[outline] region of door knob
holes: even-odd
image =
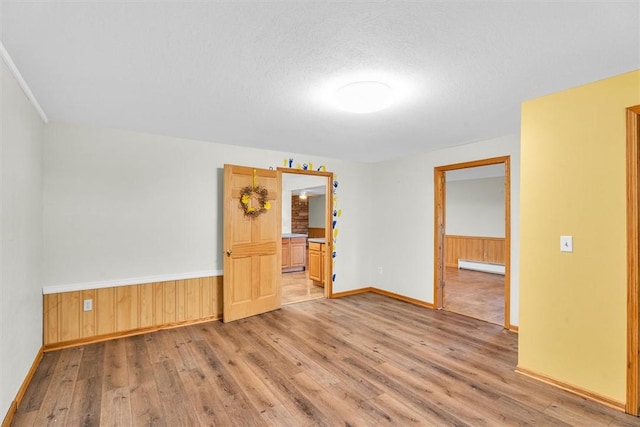
[[[226,254],[229,256],[231,256],[232,252],[231,248],[230,250],[229,248],[227,251],[226,249]]]

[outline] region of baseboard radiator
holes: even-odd
[[[466,260],[462,259],[458,259],[458,269],[472,270],[477,271],[491,273],[496,274],[505,275],[505,264],[500,264],[478,261]]]

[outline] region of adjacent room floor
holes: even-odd
[[[637,426],[639,419],[514,372],[517,359],[517,335],[500,326],[448,312],[427,309],[375,294],[368,293],[337,299],[322,299],[285,306],[279,310],[226,324],[215,321],[46,353],[15,416],[14,426],[50,425],[279,426],[325,426],[526,425],[588,425]]]
[[[496,274],[460,269],[453,267],[447,267],[445,271],[445,288],[444,309],[453,312],[500,325],[504,325],[504,276]]]
[[[308,278],[308,271],[284,273],[282,275],[282,290],[281,301],[283,305],[324,297],[324,288],[316,284]]]

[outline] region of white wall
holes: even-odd
[[[345,161],[269,151],[124,131],[59,124],[48,125],[45,133],[44,188],[44,286],[64,285],[216,270],[222,270],[222,203],[223,167],[225,163],[263,167],[280,167],[284,158],[294,157],[294,164],[310,162],[317,166],[324,164],[340,178],[336,202],[343,213],[338,222],[339,235],[337,239],[334,290],[338,292],[363,287],[357,265],[362,252],[360,236],[369,230],[369,220],[359,217],[357,198],[367,183],[361,177],[364,165]]]
[[[368,215],[375,215],[374,228],[364,237],[366,241],[364,245],[370,258],[363,268],[366,282],[373,286],[426,302],[433,303],[434,221],[434,194],[433,167],[506,155],[511,155],[511,324],[518,325],[519,271],[519,206],[520,144],[518,135],[512,135],[432,152],[427,152],[395,160],[373,164],[368,175],[375,190],[367,194],[370,205],[363,205],[363,209],[369,209]]]
[[[491,237],[505,237],[504,182],[504,177],[494,177],[479,179],[446,181],[446,233],[450,235],[457,235]]]
[[[281,230],[282,234],[287,234],[291,233],[292,229],[292,194],[291,190],[284,188],[284,184],[283,182],[282,195],[282,211],[281,222],[282,220]],[[285,176],[287,176],[283,174],[283,181]]]
[[[320,195],[318,196],[308,197],[309,209],[309,228],[325,228],[326,224],[326,212],[325,207],[326,199],[325,195]]]
[[[50,286],[214,270],[222,270],[222,166],[226,163],[265,167],[282,165],[285,158],[294,157],[294,163],[312,162],[336,173],[338,184],[336,202],[343,215],[338,218],[334,292],[373,286],[427,302],[433,302],[433,167],[503,155],[511,155],[512,217],[511,323],[518,323],[519,162],[519,136],[509,136],[375,164],[367,164],[262,150],[116,130],[58,124],[47,126],[45,134],[44,187],[44,285]]]
[[[41,285],[42,237],[42,157],[43,123],[38,114],[24,94],[3,61],[0,61],[1,92],[0,97],[0,251],[0,370],[0,417],[4,417],[24,380],[42,344],[42,296]]]

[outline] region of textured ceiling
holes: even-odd
[[[571,2],[359,2],[197,2],[3,1],[0,8],[1,40],[51,121],[111,127],[230,144],[365,161],[377,161],[518,132],[521,101],[640,68],[640,1],[605,1]],[[403,100],[388,110],[358,116],[336,110],[322,103],[321,91],[351,79],[381,79],[402,91]]]

